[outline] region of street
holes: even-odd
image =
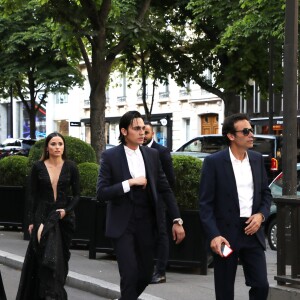
[[[19,282],[20,275],[20,271],[0,264],[0,268],[6,293],[7,299],[8,300],[15,300],[16,296],[17,289]],[[68,298],[74,300],[84,300],[82,299],[89,300],[100,300],[107,299],[102,297],[76,289],[66,286],[66,290],[68,295]]]

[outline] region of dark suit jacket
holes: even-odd
[[[172,160],[169,149],[161,145],[154,141],[150,147],[158,150],[160,159],[162,166],[163,171],[164,171],[170,185],[173,190],[175,186],[175,175]]]
[[[235,178],[229,152],[229,148],[210,155],[205,158],[202,170],[201,177],[199,195],[199,201],[200,217],[209,241],[220,235],[224,236],[229,242],[234,249],[240,224],[240,213],[239,202]],[[249,150],[248,155],[252,171],[254,186],[254,192],[252,214],[261,212],[267,220],[270,210],[270,206],[272,198],[268,183],[262,155],[259,153]],[[262,246],[265,248],[265,239],[263,229],[261,228],[257,231],[256,235]]]
[[[133,210],[132,195],[131,191],[125,194],[123,190],[122,182],[131,178],[123,144],[107,150],[102,153],[97,186],[97,198],[101,201],[107,202],[106,236],[116,238],[121,236],[127,227]],[[180,217],[179,210],[176,203],[175,198],[164,173],[161,166],[158,151],[150,148],[141,146],[140,149],[144,159],[146,172],[147,182],[150,187],[151,196],[156,213],[156,220],[159,228],[162,215],[158,213],[160,209],[157,201],[162,201],[158,194],[162,194],[164,200],[170,215],[172,219]]]

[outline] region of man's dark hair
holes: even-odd
[[[127,130],[130,125],[132,125],[134,119],[138,118],[142,118],[141,114],[137,111],[127,111],[121,118],[119,124],[119,139],[120,143],[124,144],[125,145],[126,143],[125,138],[121,131],[122,128],[124,128]]]
[[[230,145],[230,141],[227,136],[228,133],[234,134],[234,135],[236,134],[235,129],[236,131],[234,124],[239,121],[244,120],[250,121],[247,115],[242,113],[239,113],[231,115],[227,117],[226,117],[223,123],[222,132],[222,134],[226,141],[228,145]]]
[[[152,129],[153,127],[153,126],[151,122],[147,120],[144,120],[144,125],[149,125]]]

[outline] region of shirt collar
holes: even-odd
[[[154,139],[153,139],[145,146],[151,147],[154,141]]]
[[[236,163],[245,161],[249,161],[248,153],[246,151],[245,157],[242,161],[238,160],[233,154],[230,147],[229,146],[229,150],[230,158],[232,163]]]
[[[133,154],[137,155],[141,153],[140,148],[139,146],[136,150],[131,149],[125,145],[124,144],[125,153],[130,156],[135,155]]]

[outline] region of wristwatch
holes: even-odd
[[[177,224],[181,226],[183,225],[183,220],[181,218],[177,218],[173,220],[173,224]]]

